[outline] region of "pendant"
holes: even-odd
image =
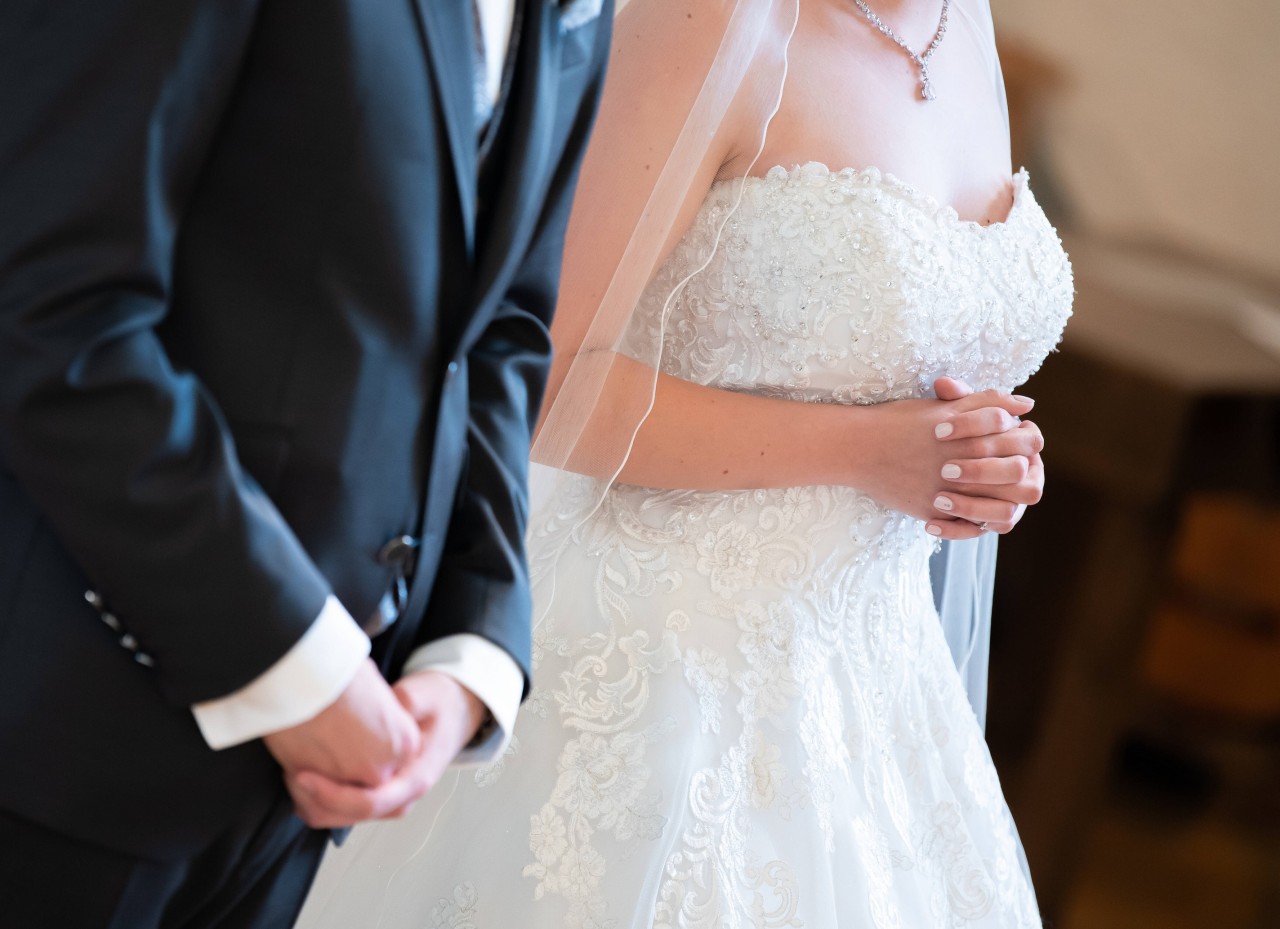
[[[920,94],[923,101],[931,101],[935,99],[935,94],[930,80],[927,65],[921,61],[920,68],[921,83]]]

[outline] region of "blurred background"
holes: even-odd
[[[1077,290],[1075,313],[1061,348],[1023,391],[1038,399],[1034,417],[1046,433],[1047,496],[1001,546],[988,725],[991,746],[1025,843],[1047,922],[1056,929],[1280,929],[1280,2],[1276,0],[992,0],[1012,112],[1015,163],[1029,167],[1035,189],[1073,257]]]

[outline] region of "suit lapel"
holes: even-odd
[[[476,130],[474,118],[474,62],[472,50],[472,0],[415,0],[428,59],[433,71],[443,113],[450,152],[456,176],[467,252],[470,257],[475,255],[475,234],[477,171]]]

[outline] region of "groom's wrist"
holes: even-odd
[[[193,705],[191,709],[203,737],[213,750],[222,750],[306,722],[332,704],[349,684],[370,652],[370,641],[339,601],[331,595],[310,628],[289,651],[250,683],[228,695]]]
[[[456,760],[456,764],[480,764],[489,762],[505,751],[513,730],[524,687],[524,674],[513,658],[503,649],[487,639],[473,634],[463,633],[448,636],[428,643],[412,653],[404,668],[404,675],[426,670],[447,674],[473,694],[486,709],[486,716]]]
[[[498,733],[500,728],[491,711],[486,708],[480,722],[468,743],[463,747],[462,751],[472,753],[482,747]]]

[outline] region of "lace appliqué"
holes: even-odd
[[[818,929],[847,922],[879,929],[1029,929],[1040,925],[1000,787],[933,613],[926,561],[934,545],[917,522],[843,486],[730,492],[660,491],[564,475],[545,508],[532,515],[529,553],[539,619],[534,636],[534,686],[507,754],[473,778],[479,803],[510,803],[528,837],[521,867],[539,924],[584,929],[639,925],[675,929]],[[976,387],[1010,389],[1027,378],[1057,342],[1070,311],[1072,276],[1058,240],[1020,175],[1009,221],[991,228],[966,223],[910,187],[876,171],[835,171],[810,165],[717,186],[643,299],[628,343],[639,358],[661,350],[661,370],[698,383],[813,402],[866,404],[925,395],[939,374],[964,378]],[[672,286],[703,260],[739,184],[747,185],[713,260],[672,303],[664,328],[656,316]],[[432,913],[434,926],[469,927],[478,912],[474,887],[461,883]]]

